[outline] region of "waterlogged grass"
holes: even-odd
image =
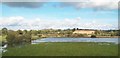
[[[55,42],[57,43],[44,43],[38,44],[28,45],[21,47],[8,48],[8,51],[4,53],[3,52],[3,56],[117,56],[118,54],[118,48],[117,50],[118,46],[116,44],[108,43],[84,43],[76,42],[78,43],[74,42],[75,43],[68,42],[64,43],[66,42],[59,43]]]

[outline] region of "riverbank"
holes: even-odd
[[[28,45],[21,47],[17,47],[7,48],[8,51],[4,53],[3,52],[3,56],[117,56],[118,54],[118,45],[111,43],[96,43],[90,42],[92,43],[88,42],[73,42],[75,43],[71,42],[60,42],[62,43],[58,42],[60,43],[56,42],[52,43],[50,42],[48,43],[47,41],[46,43],[42,43],[38,44]]]
[[[97,38],[120,38],[120,36],[97,36]]]
[[[120,36],[96,36],[96,38],[120,38]],[[86,36],[84,37],[51,37],[54,38],[91,38],[91,36]],[[42,37],[45,38],[50,38],[48,37]]]

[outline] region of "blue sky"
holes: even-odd
[[[68,26],[65,28],[66,27],[64,26],[62,27],[66,29],[67,28],[74,28],[74,26],[79,28],[97,29],[116,29],[117,28],[118,16],[118,10],[116,9],[99,10],[93,9],[95,8],[86,7],[78,9],[74,6],[67,6],[65,5],[61,6],[62,3],[58,2],[46,2],[48,3],[44,3],[42,6],[34,8],[21,6],[17,5],[19,6],[15,6],[8,4],[10,5],[6,4],[2,4],[2,17],[7,20],[8,19],[11,17],[15,17],[16,20],[18,20],[20,19],[16,17],[22,17],[21,22],[25,22],[26,20],[29,21],[36,21],[36,19],[39,20],[39,19],[42,20],[42,21],[42,24],[40,25],[41,24],[37,24],[35,25],[42,26],[41,25],[45,28],[46,29],[48,28],[43,26],[45,24],[47,23],[43,23],[44,22],[48,21],[46,22],[50,23],[47,25],[52,24],[51,21],[53,22],[65,22],[62,24],[66,24],[64,23],[68,24]],[[90,27],[92,26],[84,27],[85,26],[90,24],[97,25],[97,24],[101,26],[99,27],[94,27],[96,26]],[[76,23],[77,25],[76,26],[74,25],[69,25],[70,24],[72,23],[68,23],[65,21],[67,18],[67,21],[74,22],[74,24]],[[59,28],[59,25],[60,23],[57,25],[57,23],[55,24],[58,26],[54,27],[56,26],[53,27],[49,26],[49,28]],[[37,27],[37,28],[35,27],[33,26],[30,28],[34,27],[33,29],[42,29],[42,27]],[[12,29],[12,26],[15,30],[16,28],[20,29],[18,27],[14,26],[13,27],[12,25],[10,29]],[[77,23],[73,21],[76,21],[77,19],[81,22],[77,22]],[[104,25],[106,24],[106,26],[105,27],[103,26],[102,28],[102,25]],[[60,24],[60,28],[62,28],[61,26]],[[109,28],[106,28],[107,25],[108,27]],[[40,20],[40,22],[37,23],[41,23],[41,22]],[[6,25],[7,26],[2,26],[4,27],[8,26]],[[2,21],[4,20],[2,19],[1,19]],[[11,21],[13,20],[11,19],[10,19]],[[84,26],[81,25],[83,24]],[[42,4],[41,2],[40,4]],[[0,5],[1,7],[1,3]],[[27,25],[26,27],[28,27]]]

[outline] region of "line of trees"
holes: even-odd
[[[120,30],[96,30],[95,35],[100,36],[120,36]]]
[[[49,37],[49,36],[54,37],[54,36],[63,37],[86,37],[89,35],[85,34],[74,34],[72,33],[76,30],[82,30],[77,28],[78,29],[73,28],[75,29],[67,29],[63,30],[59,29],[56,30],[52,29],[36,30],[32,30],[28,31],[29,30],[22,30],[24,31],[20,30],[15,31],[11,30],[7,30],[7,28],[2,28],[2,30],[0,30],[1,33],[2,31],[2,35],[0,32],[0,36],[1,34],[4,38],[6,35],[6,40],[8,45],[11,46],[17,46],[26,44],[30,44],[33,37],[37,38],[37,39],[41,37],[39,34],[41,34],[45,35]],[[120,30],[96,30],[95,34],[93,34],[94,36],[92,37],[99,36],[120,36]],[[51,34],[53,35],[50,35]]]

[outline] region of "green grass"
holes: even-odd
[[[8,48],[8,51],[4,53],[3,52],[3,56],[117,56],[118,54],[118,48],[117,50],[118,46],[117,45],[110,43],[84,43],[76,42],[78,43],[73,42],[75,43],[70,42],[64,43],[66,42],[59,43],[55,42],[57,43],[44,43],[38,44],[28,45],[21,47],[16,47]],[[99,45],[102,44],[104,45]],[[109,44],[111,45],[106,45]]]

